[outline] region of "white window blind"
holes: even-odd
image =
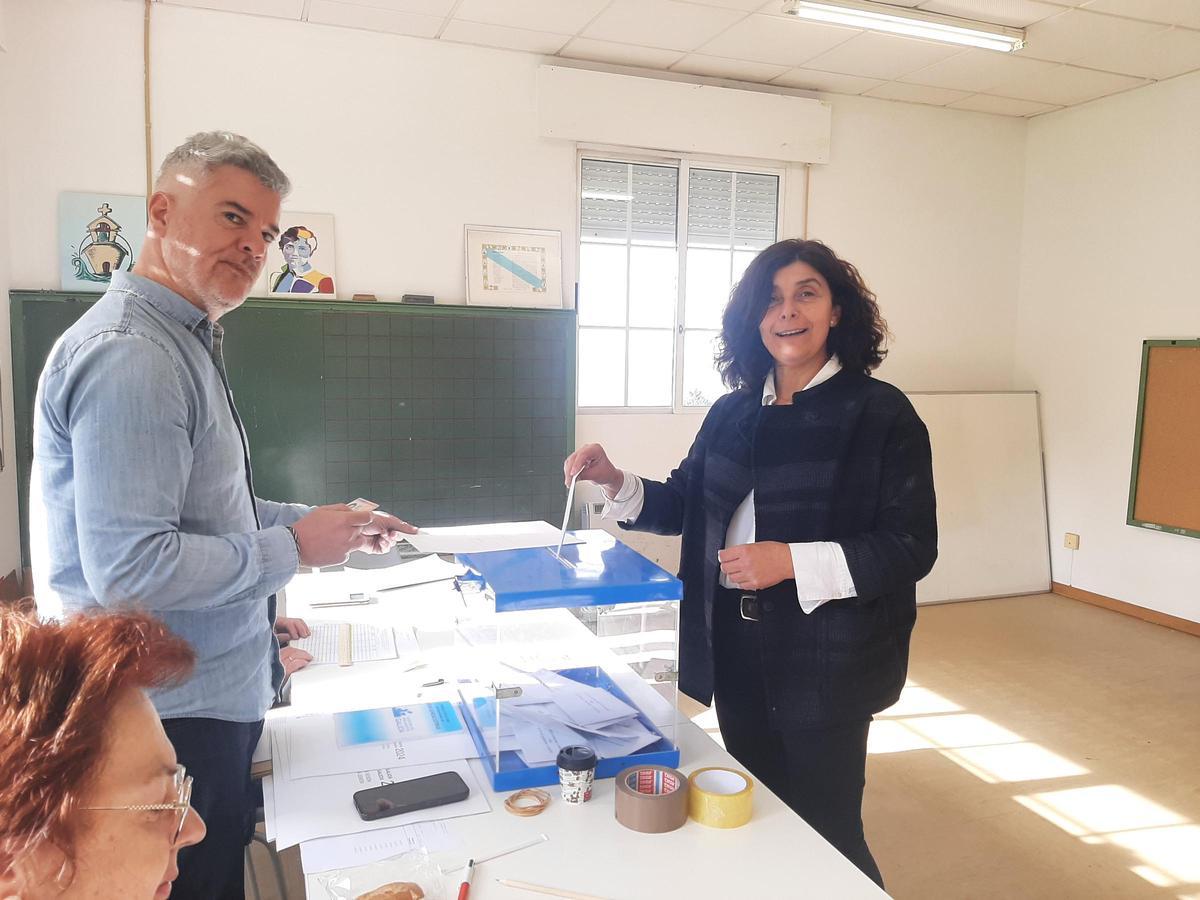
[[[731,287],[755,254],[776,240],[780,176],[690,166],[687,162],[665,165],[584,158],[580,170],[580,246],[578,303],[579,345],[578,403],[580,407],[703,407],[711,404],[724,391],[713,365],[714,341]],[[682,178],[687,184],[687,200],[681,212],[679,193]],[[678,282],[682,275],[685,287],[681,295]]]

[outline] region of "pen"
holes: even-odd
[[[458,895],[458,900],[467,900],[473,875],[475,861],[473,858],[468,860],[463,882],[461,884]]]

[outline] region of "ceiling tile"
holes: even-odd
[[[884,99],[942,106],[969,96],[969,92],[895,82],[890,82],[866,92],[865,96]]]
[[[527,29],[536,31],[574,35],[589,23],[607,4],[608,0],[507,0],[503,3],[497,3],[493,0],[463,0],[454,12],[454,19]]]
[[[175,5],[256,15],[299,20],[302,14],[303,0],[165,0],[172,5]]]
[[[1165,26],[1074,9],[1028,27],[1023,55],[1052,61],[1073,62],[1086,55],[1093,57],[1124,44],[1142,41],[1157,32],[1164,30]]]
[[[1013,98],[1031,100],[1048,104],[1068,106],[1135,87],[1146,82],[1142,79],[1064,65],[1050,71],[1024,75],[998,84],[990,93]]]
[[[1030,101],[991,96],[984,94],[976,94],[948,105],[951,108],[1013,116],[1029,116],[1052,111],[1061,107]]]
[[[311,0],[308,16],[308,22],[334,25],[431,38],[436,36],[444,21],[441,17],[404,13],[381,8],[360,6],[325,0]]]
[[[1023,76],[1032,77],[1038,73],[1054,70],[1060,64],[1029,59],[1013,54],[970,48],[956,55],[906,75],[901,80],[906,82],[974,92],[987,92],[1002,82]]]
[[[757,11],[767,6],[773,11],[778,11],[782,8],[783,0],[769,0],[764,5],[764,0],[683,0],[683,2],[695,5],[700,5],[739,10],[749,12]]]
[[[884,83],[876,79],[799,68],[795,68],[776,79],[772,83],[778,85],[817,91],[848,94],[861,94],[870,89]]]
[[[557,54],[562,57],[608,63],[616,65],[664,69],[680,58],[680,52],[584,38],[575,38]]]
[[[930,42],[871,32],[864,33],[807,62],[811,67],[827,71],[891,80],[961,52],[960,46]]]
[[[919,8],[926,11],[1005,26],[1023,28],[1063,11],[1062,6],[1031,0],[925,0]]]
[[[452,20],[442,32],[441,38],[448,41],[553,55],[570,40],[570,35],[556,34],[545,32],[480,23]]]
[[[1200,3],[1195,0],[1090,0],[1084,4],[1084,8],[1089,11],[1109,13],[1156,22],[1182,25],[1200,29]]]
[[[351,5],[380,8],[400,12],[442,17],[447,16],[455,4],[455,0],[333,0],[333,2],[344,3]]]
[[[798,66],[861,33],[861,30],[799,20],[792,17],[752,15],[739,22],[700,49],[707,54],[779,65]]]
[[[1161,79],[1200,69],[1200,31],[1172,27],[1164,31],[1160,31],[1141,41],[1111,47],[1104,51],[1082,56],[1076,62],[1082,66],[1133,75]]]
[[[760,63],[729,59],[698,54],[689,54],[671,66],[671,70],[692,74],[761,83],[765,83],[787,71],[787,67]]]
[[[668,0],[613,0],[612,4],[601,13],[581,34],[589,38],[654,47],[687,51],[696,49],[719,34],[745,14],[737,11]]]

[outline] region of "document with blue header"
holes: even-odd
[[[292,778],[299,779],[379,768],[435,763],[476,757],[478,753],[455,705],[446,701],[331,714],[308,714],[288,718],[284,724],[285,738],[288,742]]]

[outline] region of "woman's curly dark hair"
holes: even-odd
[[[888,334],[886,323],[881,315],[874,295],[867,287],[855,266],[837,256],[829,247],[817,240],[787,239],[771,245],[754,258],[733,290],[724,312],[716,364],[724,382],[732,389],[759,386],[775,363],[762,342],[758,326],[773,294],[775,274],[781,269],[795,262],[803,262],[818,272],[829,285],[834,305],[841,310],[838,325],[830,330],[827,346],[831,354],[837,355],[843,368],[865,374],[877,368],[887,354],[884,344]]]

